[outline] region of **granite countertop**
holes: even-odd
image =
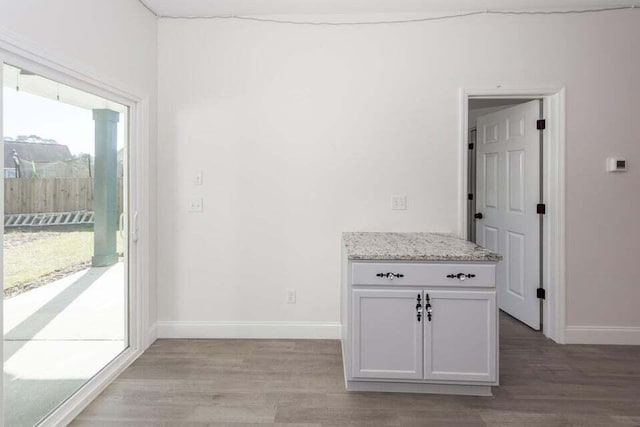
[[[345,232],[342,236],[348,258],[352,260],[400,260],[423,261],[501,261],[502,256],[456,236],[452,234],[440,233],[413,232],[409,233],[382,232]]]

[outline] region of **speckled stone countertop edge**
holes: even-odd
[[[456,236],[450,233],[408,232],[342,232],[342,241],[346,251],[347,259],[355,261],[423,261],[446,262],[497,262],[501,260],[502,256]]]

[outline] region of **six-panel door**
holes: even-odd
[[[424,294],[424,305],[431,304],[431,320],[425,318],[424,327],[424,378],[435,380],[473,381],[494,382],[496,378],[496,341],[497,337],[496,312],[496,291],[432,291],[426,290]]]
[[[418,320],[416,305],[419,297],[422,305],[422,290],[377,290],[359,289],[352,292],[353,301],[352,326],[353,324],[352,357],[353,377],[368,378],[423,379],[423,325],[424,319]]]
[[[535,293],[540,283],[540,221],[536,205],[541,202],[540,187],[541,160],[540,155],[540,131],[536,128],[541,111],[540,100],[536,100],[478,117],[477,122],[478,135],[477,146],[478,166],[476,170],[477,196],[477,211],[483,214],[483,218],[477,220],[476,243],[505,257],[497,266],[497,287],[501,309],[536,330],[540,330],[540,303]]]

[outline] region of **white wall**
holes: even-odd
[[[46,56],[62,59],[66,66],[75,68],[122,90],[133,92],[138,95],[149,98],[148,136],[150,148],[150,158],[146,159],[145,166],[153,180],[149,189],[144,192],[149,204],[156,207],[155,173],[155,159],[157,87],[157,19],[138,2],[131,0],[0,0],[0,31],[18,39],[28,48],[34,46]],[[154,324],[157,317],[156,306],[155,267],[155,214],[148,224],[143,224],[143,239],[148,239],[154,249],[150,255],[149,280],[151,286],[149,323]]]
[[[340,232],[345,230],[458,231],[458,152],[459,88],[528,88],[567,86],[567,226],[568,326],[629,326],[640,335],[640,288],[635,265],[640,256],[640,229],[638,225],[640,162],[640,54],[640,12],[626,11],[576,16],[481,16],[458,20],[395,26],[339,27],[307,27],[220,20],[159,20],[159,93],[158,256],[160,334],[174,336],[221,335],[230,322],[248,335],[259,322],[311,322],[308,326],[338,322]],[[612,154],[625,155],[631,166],[627,174],[614,175],[604,172],[605,157]],[[407,194],[409,210],[390,211],[391,194]],[[204,213],[188,213],[186,205],[192,196],[204,196]],[[285,305],[285,289],[297,288],[298,304]],[[204,186],[191,185],[193,171],[204,169]],[[338,328],[326,328],[323,333],[330,337]]]

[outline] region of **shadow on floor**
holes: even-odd
[[[13,341],[25,343],[34,338],[37,334],[80,296],[84,292],[102,276],[110,267],[104,268],[91,268],[74,282],[58,294],[48,302],[9,331],[4,336],[4,341]],[[5,349],[4,358],[5,361],[15,354],[23,345],[12,346],[8,353]]]

